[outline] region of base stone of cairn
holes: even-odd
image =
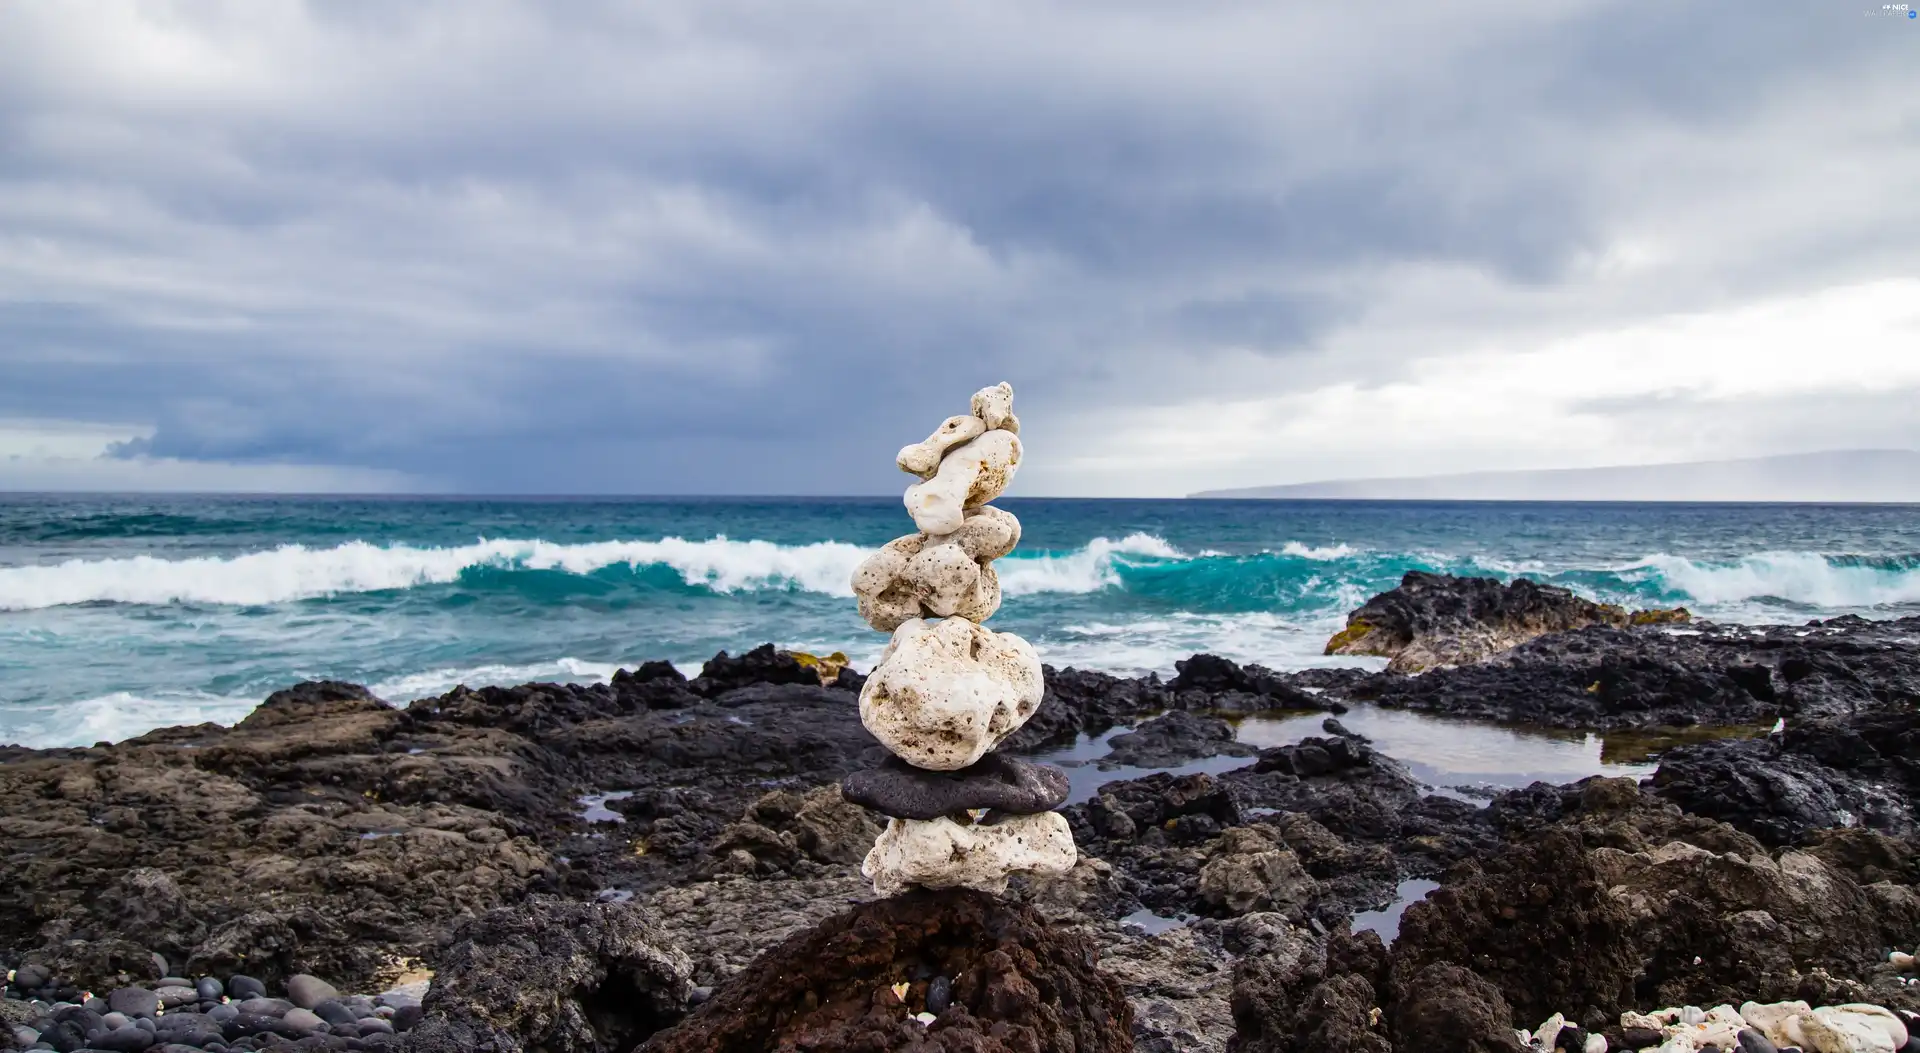
[[[1012,872],[1064,874],[1077,860],[1071,830],[1055,809],[1066,799],[1066,777],[1036,764],[993,763],[989,753],[1033,716],[1044,696],[1042,665],[1032,646],[1015,634],[994,632],[980,624],[998,610],[1001,589],[992,562],[1012,551],[1021,536],[1018,518],[989,504],[1008,487],[1023,456],[1011,385],[1003,383],[975,393],[968,414],[948,418],[926,440],[901,449],[895,463],[922,481],[907,488],[903,501],[919,531],[890,542],[858,567],[851,580],[862,616],[877,630],[893,634],[859,697],[862,722],[894,758],[880,769],[855,773],[843,783],[843,795],[892,819],[861,868],[881,896],[913,888],[966,888],[1002,893]]]
[[[639,1053],[759,1053],[909,1050],[925,1053],[1121,1053],[1132,1050],[1132,1011],[1119,984],[1096,967],[1096,951],[1087,937],[1052,924],[1033,910],[973,890],[919,891],[858,906],[793,937],[761,956],[686,1019],[642,1045]]]

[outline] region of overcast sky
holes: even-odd
[[[1854,0],[1759,3],[1455,0],[1442,4],[1136,2],[678,2],[8,0],[0,9],[0,488],[427,489],[473,492],[880,493],[901,484],[890,460],[989,382],[1014,382],[1028,453],[1016,494],[1150,494],[1350,476],[1667,461],[1852,447],[1920,447],[1920,23]]]

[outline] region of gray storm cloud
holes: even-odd
[[[1294,436],[1288,453],[1158,459],[1143,478],[1102,467],[1114,427],[1177,433],[1224,401],[1285,400],[1331,385],[1393,386],[1423,357],[1568,336],[1919,272],[1917,102],[1909,80],[1920,31],[1835,4],[1772,11],[1626,3],[1392,5],[1115,4],[322,3],[69,4],[27,0],[0,11],[0,417],[123,423],[141,436],[109,454],[129,463],[332,466],[467,491],[872,492],[894,485],[883,457],[956,396],[999,378],[1015,382],[1037,446],[1060,454],[1052,473],[1036,460],[1027,492],[1165,492],[1391,468],[1391,447],[1347,466],[1349,422]],[[1711,431],[1763,453],[1856,417],[1844,390],[1783,416],[1775,391],[1695,407]],[[1632,424],[1665,406],[1657,376],[1636,393],[1570,399],[1569,413]],[[1881,413],[1873,445],[1920,443],[1907,420]],[[1471,459],[1488,445],[1440,432],[1426,453]]]

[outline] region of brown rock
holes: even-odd
[[[779,1051],[915,1050],[978,1053],[1122,1053],[1132,1050],[1132,1011],[1120,986],[1097,968],[1095,950],[1084,936],[1052,926],[1034,911],[969,890],[923,891],[859,906],[798,934],[763,955],[678,1026],[652,1037],[641,1049],[650,1053],[753,1053]],[[929,1026],[910,1019],[924,1009],[929,980],[936,975],[951,979],[952,1004]],[[892,992],[897,983],[909,984],[904,1001]]]

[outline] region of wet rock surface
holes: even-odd
[[[1531,1029],[1552,1012],[1589,1031],[1621,1030],[1607,1011],[1771,999],[1918,1009],[1907,969],[1920,926],[1920,866],[1912,813],[1920,620],[1841,620],[1800,627],[1589,628],[1543,636],[1479,663],[1410,676],[1338,670],[1283,674],[1198,655],[1169,680],[1048,669],[1040,711],[1001,748],[1037,753],[1124,726],[1101,759],[1163,767],[1203,759],[1207,771],[1113,779],[1064,811],[1085,857],[1066,876],[1016,883],[1009,895],[1056,934],[1083,939],[1132,1008],[1132,1049],[1258,1049],[1509,1048],[1487,1019]],[[692,681],[655,662],[603,684],[466,689],[396,707],[347,684],[306,684],[274,695],[239,725],[164,729],[112,747],[0,752],[0,965],[12,971],[0,1044],[130,1048],[145,1040],[106,1025],[112,992],[137,987],[162,1001],[180,1034],[238,1049],[317,1036],[339,1049],[401,1039],[620,1046],[705,1005],[744,997],[741,978],[757,957],[873,900],[856,867],[885,818],[841,797],[840,781],[885,759],[857,718],[858,677],[766,649],[718,658]],[[1602,778],[1499,792],[1486,803],[1434,795],[1405,765],[1339,724],[1257,753],[1219,732],[1221,716],[1372,700],[1447,717],[1476,716],[1595,728],[1787,719],[1779,735],[1668,747],[1648,784]],[[440,972],[428,1007],[335,1025],[349,999],[430,967]],[[833,1035],[897,1035],[904,1048],[977,1032],[924,1026],[871,999]],[[1382,910],[1416,877],[1442,886],[1404,911],[1391,947],[1344,930],[1354,912]],[[618,975],[638,976],[623,1004],[649,1007],[607,1023],[598,999]],[[349,994],[296,1007],[288,982],[305,973]],[[524,945],[556,964],[550,973],[514,964]],[[680,966],[621,971],[652,954]],[[634,912],[606,924],[570,912]]]
[[[1325,653],[1387,657],[1391,672],[1410,673],[1477,662],[1539,636],[1598,625],[1625,626],[1637,620],[1621,607],[1586,600],[1565,589],[1520,578],[1504,583],[1495,579],[1413,571],[1406,573],[1398,587],[1375,596],[1348,617],[1347,625],[1329,641]],[[1638,622],[1686,622],[1685,611],[1641,613]]]
[[[1436,669],[1414,677],[1388,673],[1338,679],[1329,685],[1328,695],[1398,708],[1552,727],[1601,728],[1771,724],[1776,718],[1848,720],[1878,708],[1920,698],[1920,617],[1876,622],[1846,617],[1795,627],[1720,626],[1700,622],[1686,628],[1598,626],[1539,637],[1477,664]]]

